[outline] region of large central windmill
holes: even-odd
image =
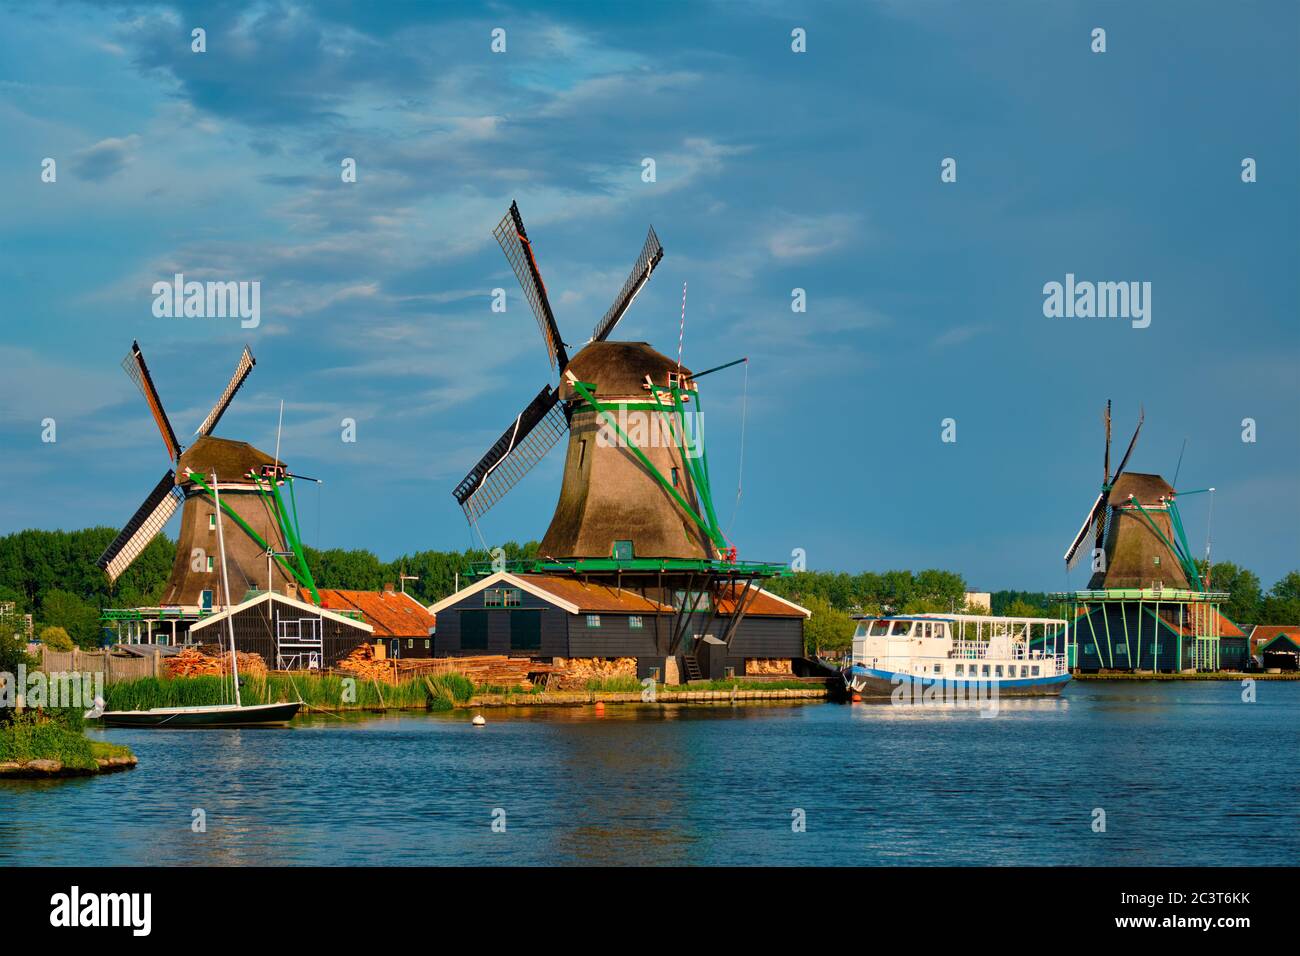
[[[1219,613],[1219,603],[1229,595],[1210,591],[1207,575],[1192,556],[1177,503],[1179,492],[1159,475],[1126,471],[1144,421],[1142,415],[1115,473],[1110,472],[1111,405],[1108,401],[1103,418],[1106,439],[1101,490],[1064,556],[1068,570],[1088,555],[1093,570],[1085,590],[1057,595],[1073,603],[1078,667],[1087,670],[1212,670],[1220,667],[1220,638],[1241,636],[1241,632]]]
[[[211,434],[256,363],[246,346],[224,391],[196,431],[197,439],[187,449],[180,446],[137,342],[121,365],[143,394],[166,447],[171,466],[97,562],[114,583],[164,527],[177,509],[183,507],[174,566],[160,603],[165,606],[211,611],[219,594],[222,569],[212,477],[215,473],[222,512],[244,532],[226,537],[225,555],[232,587],[281,591],[290,584],[316,591],[302,553],[295,520],[291,520],[278,488],[293,481],[282,462],[245,442],[217,438]]]
[[[567,431],[569,439],[558,506],[539,547],[544,557],[561,560],[592,558],[644,558],[714,560],[728,550],[712,506],[699,414],[698,376],[645,343],[608,340],[664,255],[662,247],[652,227],[627,279],[584,346],[571,357],[560,331],[516,202],[493,232],[518,278],[539,326],[552,370],[560,373],[559,389],[546,384],[453,491],[469,522],[474,523],[534,467]],[[626,425],[629,414],[638,425],[652,424],[659,440],[649,441]]]

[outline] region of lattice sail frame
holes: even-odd
[[[547,385],[524,410],[455,489],[453,493],[469,521],[476,522],[529,472],[568,431],[568,416],[556,390]]]
[[[163,528],[184,500],[184,494],[176,484],[174,471],[169,469],[96,563],[106,572],[110,582],[114,582],[133,562]]]
[[[197,429],[195,435],[208,436],[216,426],[238,391],[252,370],[256,363],[249,348],[245,346],[234,373],[222,394],[207,416]]]
[[[592,337],[593,341],[604,341],[630,307],[638,293],[648,281],[654,269],[663,258],[664,250],[652,226],[651,225],[642,249],[628,277],[614,302],[594,328]]]
[[[567,364],[567,357],[540,273],[516,203],[512,203],[510,209],[493,231],[494,235],[512,267],[536,318],[546,346],[552,370]]]

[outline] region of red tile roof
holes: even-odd
[[[322,608],[338,611],[359,611],[366,622],[373,626],[375,638],[394,638],[427,637],[437,618],[412,596],[398,592],[357,591],[319,588]],[[302,591],[302,600],[311,601],[310,592]]]
[[[640,614],[647,613],[672,613],[672,608],[647,598],[633,591],[593,583],[570,577],[549,575],[528,574],[521,576],[522,579],[554,596],[579,607],[582,612],[595,612]]]
[[[809,616],[805,610],[762,589],[758,589],[756,593],[747,598],[744,607],[744,615],[803,618]],[[729,615],[735,612],[736,597],[743,593],[741,584],[733,584],[729,592],[724,591],[717,601],[717,609],[720,614]]]
[[[1258,653],[1260,647],[1268,643],[1283,633],[1288,636],[1292,642],[1300,646],[1300,626],[1290,625],[1257,625],[1251,629],[1250,638],[1252,653]]]

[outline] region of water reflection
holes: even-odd
[[[99,731],[98,736],[132,745],[142,761],[138,769],[101,778],[0,782],[0,864],[724,864],[1051,863],[1292,863],[1300,849],[1295,813],[1274,797],[1297,789],[1296,746],[1300,741],[1300,684],[1272,684],[1247,707],[1236,684],[1078,685],[1061,697],[1001,699],[995,719],[958,705],[829,704],[677,705],[489,709],[485,728],[471,727],[468,713],[341,718],[314,714],[283,730]],[[1090,830],[1091,810],[1104,805],[1113,822],[1103,840]],[[206,813],[206,832],[192,832],[195,808]],[[497,810],[505,811],[505,833],[491,828]],[[792,827],[792,813],[807,819],[806,833]]]

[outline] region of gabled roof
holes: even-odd
[[[427,611],[435,615],[454,604],[487,588],[505,586],[516,587],[572,614],[587,613],[626,613],[630,614],[673,613],[673,609],[626,589],[619,589],[566,576],[526,574],[517,575],[506,572],[497,572],[430,606]]]
[[[373,632],[374,628],[370,625],[327,609],[274,592],[263,592],[258,595],[237,605],[233,605],[198,621],[189,627],[191,632],[205,628],[217,622],[223,621],[232,613],[237,614],[259,604],[271,601],[291,606],[298,610],[308,612],[358,628],[368,632]]]
[[[808,609],[755,585],[749,586],[758,592],[745,599],[744,616],[765,616],[810,618],[813,614]],[[717,609],[720,614],[730,615],[735,613],[736,597],[743,593],[739,585],[735,584],[717,600]]]
[[[333,610],[359,612],[372,627],[375,637],[390,638],[427,637],[431,628],[435,626],[435,616],[410,595],[395,591],[378,592],[321,588],[319,592],[323,607]],[[307,595],[300,591],[300,595],[305,599]]]
[[[1258,653],[1260,649],[1280,636],[1285,635],[1300,648],[1300,625],[1256,625],[1251,629],[1250,638],[1252,653]]]

